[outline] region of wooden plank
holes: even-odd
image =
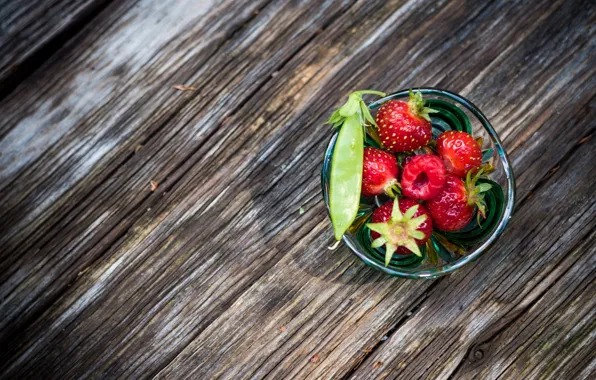
[[[420,324],[411,329],[413,344],[406,352],[417,353],[419,341],[417,331],[428,330],[428,340],[442,326],[446,326],[445,314],[456,327],[470,325],[469,319],[455,324],[452,318],[461,306],[461,298],[471,293],[470,298],[496,272],[501,275],[499,279],[517,272],[510,267],[520,268],[520,272],[533,265],[547,272],[553,269],[539,261],[544,249],[538,247],[533,256],[526,258],[523,266],[516,262],[531,245],[543,240],[545,246],[552,245],[552,252],[559,258],[566,255],[569,236],[563,236],[558,245],[545,239],[545,235],[550,235],[561,220],[551,219],[536,240],[528,239],[528,243],[520,245],[512,237],[520,234],[516,230],[502,239],[513,242],[489,253],[495,262],[485,259],[479,263],[492,262],[490,267],[472,268],[458,276],[473,277],[473,283],[450,282],[428,292],[438,303],[428,305],[424,295],[418,300],[417,295],[428,283],[373,278],[368,282],[370,271],[357,263],[353,264],[356,274],[348,272],[352,267],[342,262],[339,267],[326,264],[316,257],[326,254],[319,249],[300,246],[295,250],[306,250],[302,255],[292,252],[273,268],[204,331],[160,374],[164,377],[175,376],[203,377],[220,376],[228,378],[242,377],[301,378],[325,378],[344,375],[388,334],[398,342],[403,338],[401,324],[408,319],[408,312],[421,303],[433,313],[444,300],[446,292],[452,295],[447,304],[456,310],[439,310],[432,320],[421,316]],[[588,193],[593,179],[585,176],[594,163],[584,161],[583,172],[576,171],[568,183],[584,177],[584,187],[571,195],[569,201],[553,211],[566,210],[579,196],[589,203]],[[553,194],[549,186],[533,198],[533,206],[527,205],[518,228],[526,227],[539,204],[546,210],[552,209],[552,204],[545,201]],[[503,286],[513,293],[522,288],[535,286],[527,280],[543,277],[529,270],[522,278],[513,278]],[[468,307],[475,318],[483,315],[482,305],[487,303],[492,316],[500,310],[489,301],[490,294]],[[580,230],[574,223],[569,227],[574,233],[574,239],[580,240],[585,232],[594,226],[594,220],[588,221],[579,219],[576,224],[591,222]],[[397,368],[397,364],[379,359],[365,362],[356,376],[367,372],[378,361],[387,363],[387,368]],[[580,209],[587,209],[583,218],[592,216],[594,209],[578,203]],[[509,262],[504,272],[494,270],[500,266],[504,255]],[[554,265],[559,274],[567,269],[553,258]],[[503,313],[508,311],[506,304],[517,305],[517,300],[504,301]],[[316,267],[333,269],[331,274],[317,272]],[[441,352],[434,351],[422,357],[441,357]],[[551,186],[559,186],[562,182],[560,178],[552,178]],[[449,362],[443,368],[456,369],[457,363]],[[405,352],[399,348],[387,347],[387,352]],[[460,337],[465,344],[472,344],[471,337]],[[309,241],[315,239],[317,235],[306,237]],[[319,358],[317,364],[310,360],[315,357]],[[419,360],[424,365],[430,365],[423,359]],[[343,252],[341,258],[350,253]],[[325,242],[315,240],[319,245]],[[374,372],[371,378],[380,373]]]
[[[562,276],[559,269],[550,273],[548,277],[561,277],[555,281],[546,281],[549,287],[544,290],[544,294],[520,316],[488,340],[470,350],[468,357],[463,366],[452,377],[457,378],[521,378],[588,379],[594,368],[590,368],[590,361],[593,361],[594,344],[595,312],[593,296],[595,292],[595,254],[596,235],[594,231],[562,260],[575,262],[559,266],[569,268]]]
[[[475,358],[482,351],[482,363],[491,363],[490,351],[483,351],[504,326],[508,336],[515,335],[522,339],[533,331],[540,332],[540,324],[536,321],[528,328],[526,319],[539,315],[557,320],[573,302],[587,302],[586,309],[577,310],[576,320],[567,321],[567,331],[577,322],[578,330],[566,338],[592,345],[591,331],[584,320],[586,310],[593,309],[596,302],[586,288],[594,279],[594,261],[593,232],[596,225],[596,203],[591,190],[596,181],[595,162],[590,144],[582,144],[561,166],[560,170],[553,176],[518,210],[510,228],[499,242],[497,249],[492,250],[490,260],[480,260],[475,267],[446,278],[418,312],[382,345],[380,349],[370,356],[354,374],[355,378],[407,378],[429,377],[447,380],[457,368],[459,363],[469,359],[468,352]],[[495,378],[507,369],[505,358],[496,352],[493,366],[476,370],[489,378]],[[556,347],[531,349],[539,355],[536,360],[554,355]],[[506,354],[519,350],[515,360],[521,360],[527,356],[521,355],[524,343],[521,339]],[[544,367],[537,361],[531,360],[524,364],[531,372]],[[568,368],[557,368],[557,372],[565,372],[564,378],[569,378]],[[584,239],[589,241],[586,253],[581,244]],[[571,281],[574,285],[564,292],[560,292]],[[572,349],[577,351],[586,350],[580,344]],[[552,363],[564,366],[563,359]],[[479,374],[473,371],[469,374],[471,378]],[[547,378],[560,378],[551,373]],[[433,357],[432,361],[424,361],[425,357]],[[510,325],[502,326],[506,322],[514,320]]]
[[[270,14],[266,15],[266,16],[265,20],[269,20],[271,18],[278,18],[280,23],[287,23],[288,19],[288,17],[296,17],[295,11],[293,14],[291,8],[289,9],[281,9],[278,7],[276,7],[276,12],[270,12]],[[314,35],[316,32],[318,28],[317,24],[312,24],[308,23],[304,24],[297,23],[295,27],[302,28],[306,28]],[[242,38],[244,38],[243,43],[247,43],[251,41],[246,41],[246,35],[240,35],[238,40],[242,40]],[[277,13],[281,12],[282,10],[284,13],[284,17],[277,17],[278,15]],[[260,70],[267,70],[268,66],[269,65],[265,65],[265,67],[259,67]],[[309,36],[307,35],[300,34],[299,37],[302,38],[306,38]],[[237,46],[230,46],[229,49],[237,48]],[[284,29],[279,28],[280,32],[285,32]],[[263,48],[267,49],[270,48],[266,45],[264,45]],[[33,283],[35,282],[35,279],[30,279],[32,284]],[[322,14],[325,13],[323,8],[320,13]],[[299,34],[302,29],[298,29],[297,31]],[[251,78],[247,78],[246,81],[251,81]],[[28,287],[30,285],[25,284],[24,288]],[[329,13],[329,16],[333,16],[333,13]],[[272,49],[273,52],[277,51],[277,49]],[[22,313],[19,319],[20,321],[22,318]],[[306,17],[304,13],[301,17]],[[75,268],[77,273],[78,272],[78,268]],[[143,188],[144,187],[148,185],[143,184]],[[254,27],[253,31],[258,28]],[[76,273],[70,273],[75,275],[76,278]],[[61,238],[64,238],[64,235],[62,235]],[[81,254],[85,251],[80,251]],[[43,273],[41,278],[44,278]],[[175,143],[172,145],[176,147]],[[52,269],[53,266],[48,267]],[[338,9],[339,12],[342,9]],[[270,36],[266,37],[270,39]],[[168,131],[169,134],[172,131]],[[177,147],[180,148],[179,144]],[[137,196],[136,192],[134,195]],[[174,167],[175,169],[175,165],[173,165]],[[321,20],[318,21],[321,22]],[[252,53],[254,52],[249,52]],[[44,264],[46,263],[41,263]]]
[[[328,332],[319,326],[325,321],[345,318],[350,324],[333,325],[338,335],[326,343],[346,352],[337,374],[349,371],[366,345],[378,341],[390,324],[400,320],[409,308],[424,300],[424,291],[430,284],[381,279],[379,275],[363,268],[344,249],[337,258],[321,251],[329,232],[321,203],[313,204],[301,219],[302,227],[293,227],[299,203],[318,196],[316,173],[326,136],[314,133],[304,139],[304,125],[314,131],[340,96],[337,83],[345,81],[341,91],[375,82],[401,83],[405,68],[394,68],[389,64],[419,43],[422,51],[440,49],[436,40],[420,35],[396,49],[386,43],[405,37],[405,30],[430,12],[429,26],[455,11],[456,16],[440,25],[454,31],[449,41],[468,41],[471,29],[491,26],[498,3],[470,14],[458,3],[431,11],[412,1],[398,10],[401,3],[357,5],[316,36],[316,22],[305,37],[306,47],[290,50],[277,75],[244,93],[239,107],[232,111],[204,106],[199,99],[194,99],[160,130],[140,152],[143,156],[118,168],[116,180],[98,187],[108,205],[99,211],[93,195],[77,211],[83,218],[67,220],[66,226],[78,225],[91,236],[105,231],[123,231],[109,239],[118,243],[99,255],[105,256],[77,279],[56,304],[19,339],[21,346],[10,353],[16,360],[6,374],[25,373],[18,363],[29,362],[30,368],[63,375],[65,359],[74,362],[67,375],[71,377],[88,373],[140,375],[165,365],[196,336],[200,337],[186,350],[190,353],[213,328],[206,326],[245,322],[227,328],[221,337],[250,336],[263,328],[253,322],[262,314],[268,323],[286,322],[271,314],[295,298],[300,301],[283,309],[290,322],[295,320],[291,337],[268,346],[270,335],[261,337],[262,355],[274,354],[270,363],[265,356],[254,357],[230,341],[215,342],[222,351],[225,346],[256,367],[215,367],[213,371],[268,374],[275,361],[292,352],[279,371],[309,372],[309,353]],[[584,80],[593,74],[589,67],[573,71],[584,66],[586,55],[580,55],[540,78],[576,90],[583,96],[568,108],[541,109],[524,105],[536,117],[552,112],[552,122],[567,121],[581,110],[592,87]],[[71,244],[67,274],[42,272],[37,278],[55,282],[47,292],[76,277],[80,265],[93,261],[84,255],[98,241],[92,239],[79,245]],[[123,214],[131,230],[114,225],[104,212],[122,208],[137,198],[134,214]],[[166,169],[159,186],[168,194],[139,195],[139,188],[145,188],[157,169]],[[589,123],[581,122],[562,143],[560,151],[567,151],[591,129]],[[543,161],[522,164],[544,175],[556,162],[555,147],[549,148]],[[372,11],[380,28],[372,31],[366,24],[349,36],[345,28]],[[543,16],[520,11],[520,19],[510,18],[511,25],[529,23],[528,31],[544,22]],[[372,57],[386,70],[362,74],[352,63]],[[438,62],[461,55],[461,47],[453,43],[432,57]],[[245,76],[242,89],[273,66],[260,66],[249,75],[241,69],[236,75]],[[293,8],[276,9],[268,16],[286,25]],[[516,34],[504,25],[504,34],[495,36],[504,47],[516,41]],[[337,56],[349,42],[363,48],[354,56]],[[366,318],[375,303],[383,304],[382,319]],[[205,138],[193,142],[194,125],[207,125]],[[541,177],[529,178],[521,188],[528,194]],[[369,303],[348,300],[353,293],[374,299]],[[352,284],[330,287],[328,281],[338,278]],[[537,146],[517,153],[540,156]],[[232,61],[237,66],[254,52],[250,51]],[[577,43],[578,33],[575,29],[565,44]],[[541,63],[547,65],[558,56],[555,50]],[[24,294],[35,287],[33,281],[18,290]],[[397,287],[406,288],[400,300],[393,294]],[[337,315],[322,307],[326,304],[340,308]],[[463,78],[453,86],[461,89],[471,78]],[[293,199],[286,196],[288,187],[296,188]],[[460,24],[472,25],[470,30],[454,30]],[[509,64],[518,63],[523,54],[511,57]],[[314,45],[330,47],[327,51],[307,48]],[[348,326],[360,321],[357,333]],[[271,20],[257,20],[258,29]],[[50,247],[57,256],[64,247]],[[480,74],[484,68],[479,66],[469,70]],[[516,84],[524,77],[513,77],[508,80]],[[162,162],[170,155],[179,162]],[[296,283],[291,276],[304,271]],[[424,74],[409,79],[424,81]],[[557,3],[544,13],[557,11]],[[544,130],[556,131],[550,122]],[[250,290],[251,283],[267,272]],[[542,126],[541,119],[528,122]],[[93,169],[90,177],[102,176]],[[338,343],[358,342],[348,347]],[[432,68],[433,59],[423,63]],[[258,41],[270,41],[265,34]],[[56,236],[53,245],[65,236]],[[32,254],[21,262],[35,259]],[[225,128],[218,128],[226,117]],[[503,104],[488,104],[496,109]],[[520,126],[514,123],[501,129]],[[216,101],[229,99],[229,94]],[[223,356],[222,363],[232,358]]]
[[[368,322],[372,324],[370,332],[358,327],[354,328],[354,320],[358,320],[359,314],[374,308],[369,304],[354,312],[354,319],[342,315],[336,319],[346,318],[345,324],[335,321],[335,310],[346,306],[336,304],[342,300],[352,300],[353,288],[346,289],[345,293],[335,288],[334,304],[331,300],[314,301],[313,302],[329,302],[329,309],[319,310],[315,313],[306,313],[295,321],[297,326],[292,329],[297,333],[286,341],[281,338],[272,338],[276,333],[275,325],[283,323],[283,316],[286,310],[282,309],[281,321],[266,311],[259,312],[259,306],[264,309],[267,300],[260,301],[264,294],[268,294],[278,287],[284,288],[290,285],[284,282],[280,283],[284,279],[293,285],[297,281],[299,285],[302,280],[295,278],[300,268],[292,267],[284,272],[276,266],[275,281],[259,282],[255,287],[267,286],[266,290],[245,293],[228,312],[208,328],[209,331],[200,336],[188,349],[189,354],[183,354],[169,369],[165,374],[180,373],[177,371],[187,369],[191,370],[197,368],[211,370],[213,375],[225,373],[220,371],[229,370],[225,374],[229,376],[250,374],[250,370],[258,367],[260,361],[267,360],[266,364],[255,372],[256,376],[268,374],[271,369],[276,368],[270,375],[274,377],[297,375],[291,370],[300,371],[298,375],[306,375],[311,368],[308,359],[317,352],[321,362],[319,366],[324,368],[312,377],[329,376],[350,368],[358,359],[359,354],[373,346],[389,328],[385,326],[379,330],[381,323]],[[386,312],[379,312],[378,320],[398,323],[408,309],[406,305],[394,299],[389,299]],[[246,335],[242,338],[236,338],[238,331],[231,329],[249,324],[248,334],[259,331],[256,341],[254,335]],[[558,114],[544,129],[554,131],[560,120]],[[583,133],[589,133],[589,119],[585,119],[579,129]],[[527,171],[539,170],[545,161],[534,162],[537,166],[526,166]],[[293,306],[291,301],[298,296],[292,294],[285,298],[289,308]],[[315,260],[312,256],[322,254],[316,250],[312,254],[306,253],[307,257],[304,261]],[[310,295],[317,292],[312,288],[308,288],[299,296]],[[385,296],[384,288],[378,294],[365,292],[364,296]],[[521,189],[526,195],[534,184],[529,187],[527,182]],[[573,117],[578,111],[569,111],[562,119]],[[518,155],[529,153],[531,157],[538,152],[519,150]],[[351,364],[340,370],[336,370],[344,361]],[[233,364],[242,355],[246,355],[244,360],[237,365]],[[227,349],[225,359],[215,355]],[[343,341],[339,348],[332,347],[337,341]],[[302,318],[306,318],[309,323],[303,326]],[[578,67],[583,66],[579,61],[572,65]],[[233,336],[237,344],[228,341]],[[543,153],[555,155],[554,150]],[[329,349],[337,350],[327,356]],[[207,374],[194,371],[193,375]],[[325,324],[326,327],[315,328],[320,324]],[[542,110],[538,109],[534,111],[539,115]],[[306,336],[310,338],[301,345]],[[268,355],[273,352],[271,358],[260,354]],[[182,363],[183,369],[175,365]],[[395,285],[391,291],[398,291]],[[251,349],[246,347],[250,341]],[[590,95],[588,87],[584,87]],[[283,265],[289,265],[284,260]],[[411,301],[417,301],[414,296]],[[250,304],[244,306],[245,301]],[[240,309],[237,313],[234,308]],[[229,329],[226,324],[232,325]],[[324,343],[318,344],[321,339]],[[248,366],[249,361],[253,367]],[[346,334],[350,339],[345,339]],[[516,82],[521,78],[515,78]]]
[[[156,130],[180,105],[188,101],[189,94],[170,89],[172,85],[185,79],[180,67],[189,62],[200,67],[209,53],[218,49],[227,34],[231,34],[250,18],[262,3],[256,2],[235,12],[228,12],[231,2],[217,4],[205,3],[199,8],[195,2],[181,3],[173,9],[163,2],[146,1],[129,12],[120,8],[105,13],[83,44],[68,52],[67,65],[51,61],[47,66],[62,74],[58,75],[50,70],[38,73],[46,80],[42,91],[25,84],[19,97],[12,98],[3,103],[5,117],[3,125],[9,131],[0,143],[2,170],[2,241],[6,243],[0,252],[2,260],[2,297],[6,298],[27,277],[22,271],[38,272],[40,277],[27,279],[32,283],[47,284],[53,282],[42,274],[50,270],[58,277],[65,269],[49,258],[60,261],[68,251],[65,245],[75,246],[85,240],[86,228],[96,229],[106,217],[106,208],[99,214],[88,215],[93,211],[91,192],[105,182],[112,184],[117,169],[131,158],[136,146],[144,141],[143,135],[152,131],[139,127],[145,118],[153,118]],[[207,33],[210,37],[186,46],[187,50],[173,53],[159,52],[164,44],[174,44],[180,39],[197,34]],[[159,80],[139,88],[140,80],[161,69]],[[143,199],[149,194],[147,182],[133,193]],[[154,96],[158,107],[142,108],[142,101]],[[24,299],[20,298],[21,312],[35,295],[31,293]],[[110,230],[131,210],[124,209],[111,225]],[[81,268],[71,268],[69,278],[74,279]],[[110,167],[94,167],[102,157]],[[87,219],[91,224],[77,225],[76,217]],[[77,186],[78,191],[66,198],[60,197]],[[163,34],[160,28],[167,25],[177,25]],[[139,116],[134,122],[126,122],[132,115]],[[224,12],[224,17],[212,18],[219,12]],[[20,320],[26,320],[26,316],[17,311]],[[182,54],[188,54],[186,61],[179,60]],[[39,255],[41,248],[51,253]],[[179,35],[180,31],[187,31],[189,36]],[[34,83],[41,78],[33,77],[29,82]],[[111,51],[118,52],[117,57],[110,56]],[[72,86],[76,83],[83,83],[87,86]],[[75,205],[82,207],[70,213]],[[94,32],[102,35],[97,41]],[[97,189],[96,196],[106,189]],[[89,92],[89,87],[101,90]],[[116,104],[118,112],[111,112]],[[153,66],[145,67],[149,60]],[[137,157],[137,164],[144,163]],[[52,97],[43,95],[49,91]],[[36,286],[40,293],[44,288]],[[92,247],[98,240],[90,242]]]
[[[8,0],[0,2],[0,97],[6,96],[21,81],[40,65],[62,45],[78,32],[94,17],[104,8],[109,0],[48,0],[42,1],[26,0],[12,1]]]

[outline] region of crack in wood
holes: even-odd
[[[547,291],[551,290],[561,282],[565,276],[576,270],[575,265],[587,257],[579,254],[575,260],[562,272],[562,275],[557,277],[554,282],[547,287]],[[589,230],[585,235],[569,252],[583,251],[587,246],[590,247],[589,241],[594,241],[595,234],[594,233],[595,229],[593,227],[590,232]],[[583,282],[574,288],[565,300],[567,307],[572,300],[572,299],[587,290],[587,289],[593,281],[590,281],[589,278],[594,276],[587,276],[587,281]],[[494,349],[495,344],[494,340],[498,339],[509,327],[491,337],[492,342],[489,343],[490,347]],[[513,360],[501,369],[500,377],[513,365],[515,360]],[[520,320],[526,316],[531,311],[531,307],[523,311],[523,315],[516,317],[516,321]],[[527,346],[529,341],[535,336],[531,335],[519,345],[521,346]],[[548,293],[544,292],[540,294],[538,302],[544,300]],[[511,353],[504,359],[508,359],[513,354]],[[559,261],[563,261],[567,258],[564,258]],[[533,303],[532,308],[537,304]],[[592,273],[596,273],[595,271],[591,271]],[[554,354],[555,358],[558,354]]]
[[[121,238],[127,234],[139,217],[143,215],[146,208],[145,202],[151,197],[151,192],[140,200],[130,211],[122,216],[117,223],[114,224],[115,228],[107,231],[99,237],[99,241],[110,235],[119,228],[121,221],[127,221],[127,227],[117,234],[111,241],[106,243],[107,247],[86,266],[91,267],[103,257],[105,253],[118,243]],[[162,121],[159,124],[143,141],[140,145],[145,145],[162,130],[173,120],[177,117],[179,112],[193,99],[189,97],[175,107],[175,111]],[[262,10],[274,0],[269,0],[260,7],[258,12],[253,13],[245,22],[236,26],[218,46],[212,56],[216,56],[217,52],[257,17]],[[72,286],[77,279],[73,277],[57,294],[35,313],[35,318],[25,323],[24,330],[28,327],[67,291],[69,286]],[[53,235],[46,235],[41,237],[42,241],[49,241],[64,231],[55,228],[65,221],[62,219],[57,219],[49,229],[43,228],[50,233],[55,232]],[[134,157],[134,153],[128,153],[121,162],[106,174],[106,178],[111,178],[120,170],[127,165],[130,160]],[[100,181],[95,187],[91,187],[83,197],[80,203],[83,203],[92,196],[102,182]],[[60,213],[65,218],[70,216],[69,211],[75,209],[77,205],[72,203],[71,209],[66,212],[62,209],[55,211]],[[179,165],[175,167],[168,173],[165,176],[175,172],[185,163],[186,159],[181,161]],[[153,207],[160,198],[156,196],[152,198],[156,201],[148,203],[149,208]],[[196,150],[187,155],[187,159],[200,149],[203,144],[200,144]],[[163,192],[169,192],[176,182],[167,185],[169,186]],[[78,215],[89,210],[81,210],[79,214],[76,214],[71,218],[75,220]],[[205,142],[216,132],[216,128],[212,130]],[[18,334],[20,330],[11,330],[11,334],[14,336]],[[34,234],[41,226],[37,229],[34,229],[30,234]],[[69,272],[67,268],[63,273]],[[56,49],[61,48],[60,44]],[[89,22],[94,18],[92,17]]]
[[[115,235],[99,253],[85,266],[88,268],[94,266],[110,249],[119,244],[121,239],[126,236],[137,220],[144,215],[145,203],[152,195],[149,191],[129,212],[125,214],[114,224],[114,228],[107,231],[97,239],[101,241],[108,236]],[[63,286],[37,310],[29,316],[21,317],[22,328],[18,329],[10,329],[2,340],[8,343],[31,325],[51,307],[56,301],[62,297],[75,282],[85,280],[80,276],[71,276],[70,280]],[[191,101],[191,96],[184,101],[165,119],[146,138],[141,145],[145,145],[174,119],[183,108]],[[260,7],[258,12],[253,13],[250,18],[235,28],[229,33],[229,37],[222,41],[216,49],[214,57],[219,50],[257,17],[260,12],[274,0],[269,0]],[[123,160],[106,174],[106,178],[112,177],[120,170],[134,157],[134,151],[127,154]],[[56,228],[65,220],[59,219],[52,224],[52,228],[43,230],[50,232],[54,231],[54,235],[45,235],[45,241],[49,241],[64,231]],[[89,189],[82,199],[81,204],[91,197],[101,183],[100,181],[96,186]],[[162,197],[154,196],[154,201],[148,204],[149,208],[153,207]],[[164,192],[167,192],[177,184],[175,182],[168,185]],[[172,170],[171,174],[182,166],[186,160],[184,160]],[[63,210],[56,210],[66,217],[72,216]],[[191,157],[203,145],[199,145],[196,150],[190,153],[187,158]],[[89,22],[101,12],[102,8],[87,21]],[[215,128],[210,134],[206,141],[216,132]],[[60,49],[65,42],[56,46],[56,50]],[[119,225],[125,221],[127,226],[123,228]],[[70,267],[64,270],[62,274],[70,272]],[[77,204],[73,204],[70,210],[74,210]],[[88,211],[82,209],[79,214]],[[79,29],[83,29],[85,25],[81,25]],[[255,96],[257,90],[250,95]],[[76,219],[78,213],[71,218]],[[30,233],[36,233],[37,228]],[[114,234],[119,228],[121,231]]]

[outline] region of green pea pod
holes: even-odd
[[[362,182],[364,137],[363,127],[358,112],[346,118],[339,132],[334,149],[330,177],[330,187],[329,202],[331,219],[334,229],[335,238],[339,241],[356,217],[358,212]]]
[[[366,104],[362,99],[363,94],[385,96],[382,92],[371,90],[360,90],[350,94],[346,103],[332,114],[327,123],[340,130],[334,147],[330,173],[329,200],[330,215],[334,230],[335,238],[339,240],[356,219],[359,207],[362,177],[365,127],[377,126]]]

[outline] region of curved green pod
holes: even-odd
[[[358,113],[346,118],[340,130],[335,147],[330,176],[330,192],[329,196],[330,214],[336,240],[340,240],[345,232],[356,218],[359,208],[362,178],[363,162],[364,136],[363,128]]]

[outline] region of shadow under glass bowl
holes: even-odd
[[[441,233],[442,236],[433,235],[420,257],[413,255],[394,255],[389,266],[384,267],[384,249],[371,248],[370,232],[365,225],[373,209],[389,199],[379,197],[372,199],[362,198],[360,211],[354,225],[343,235],[343,240],[359,258],[367,264],[390,275],[413,279],[424,278],[435,278],[449,273],[478,258],[492,245],[505,229],[513,211],[515,196],[515,180],[507,155],[494,129],[487,119],[475,105],[461,96],[448,91],[431,88],[413,88],[421,91],[428,106],[441,111],[437,114],[431,114],[434,138],[447,129],[457,129],[466,131],[474,136],[483,138],[483,158],[490,161],[495,169],[490,175],[490,183],[494,182],[492,192],[487,194],[487,217],[481,225],[473,222],[459,233]],[[337,136],[337,131],[331,138],[325,153],[321,175],[323,197],[329,211],[329,177],[333,152]],[[402,90],[369,104],[371,110],[376,109],[390,99],[409,99],[409,90]],[[445,248],[444,237],[465,247],[465,252],[461,254]],[[368,138],[364,145],[375,145]]]

